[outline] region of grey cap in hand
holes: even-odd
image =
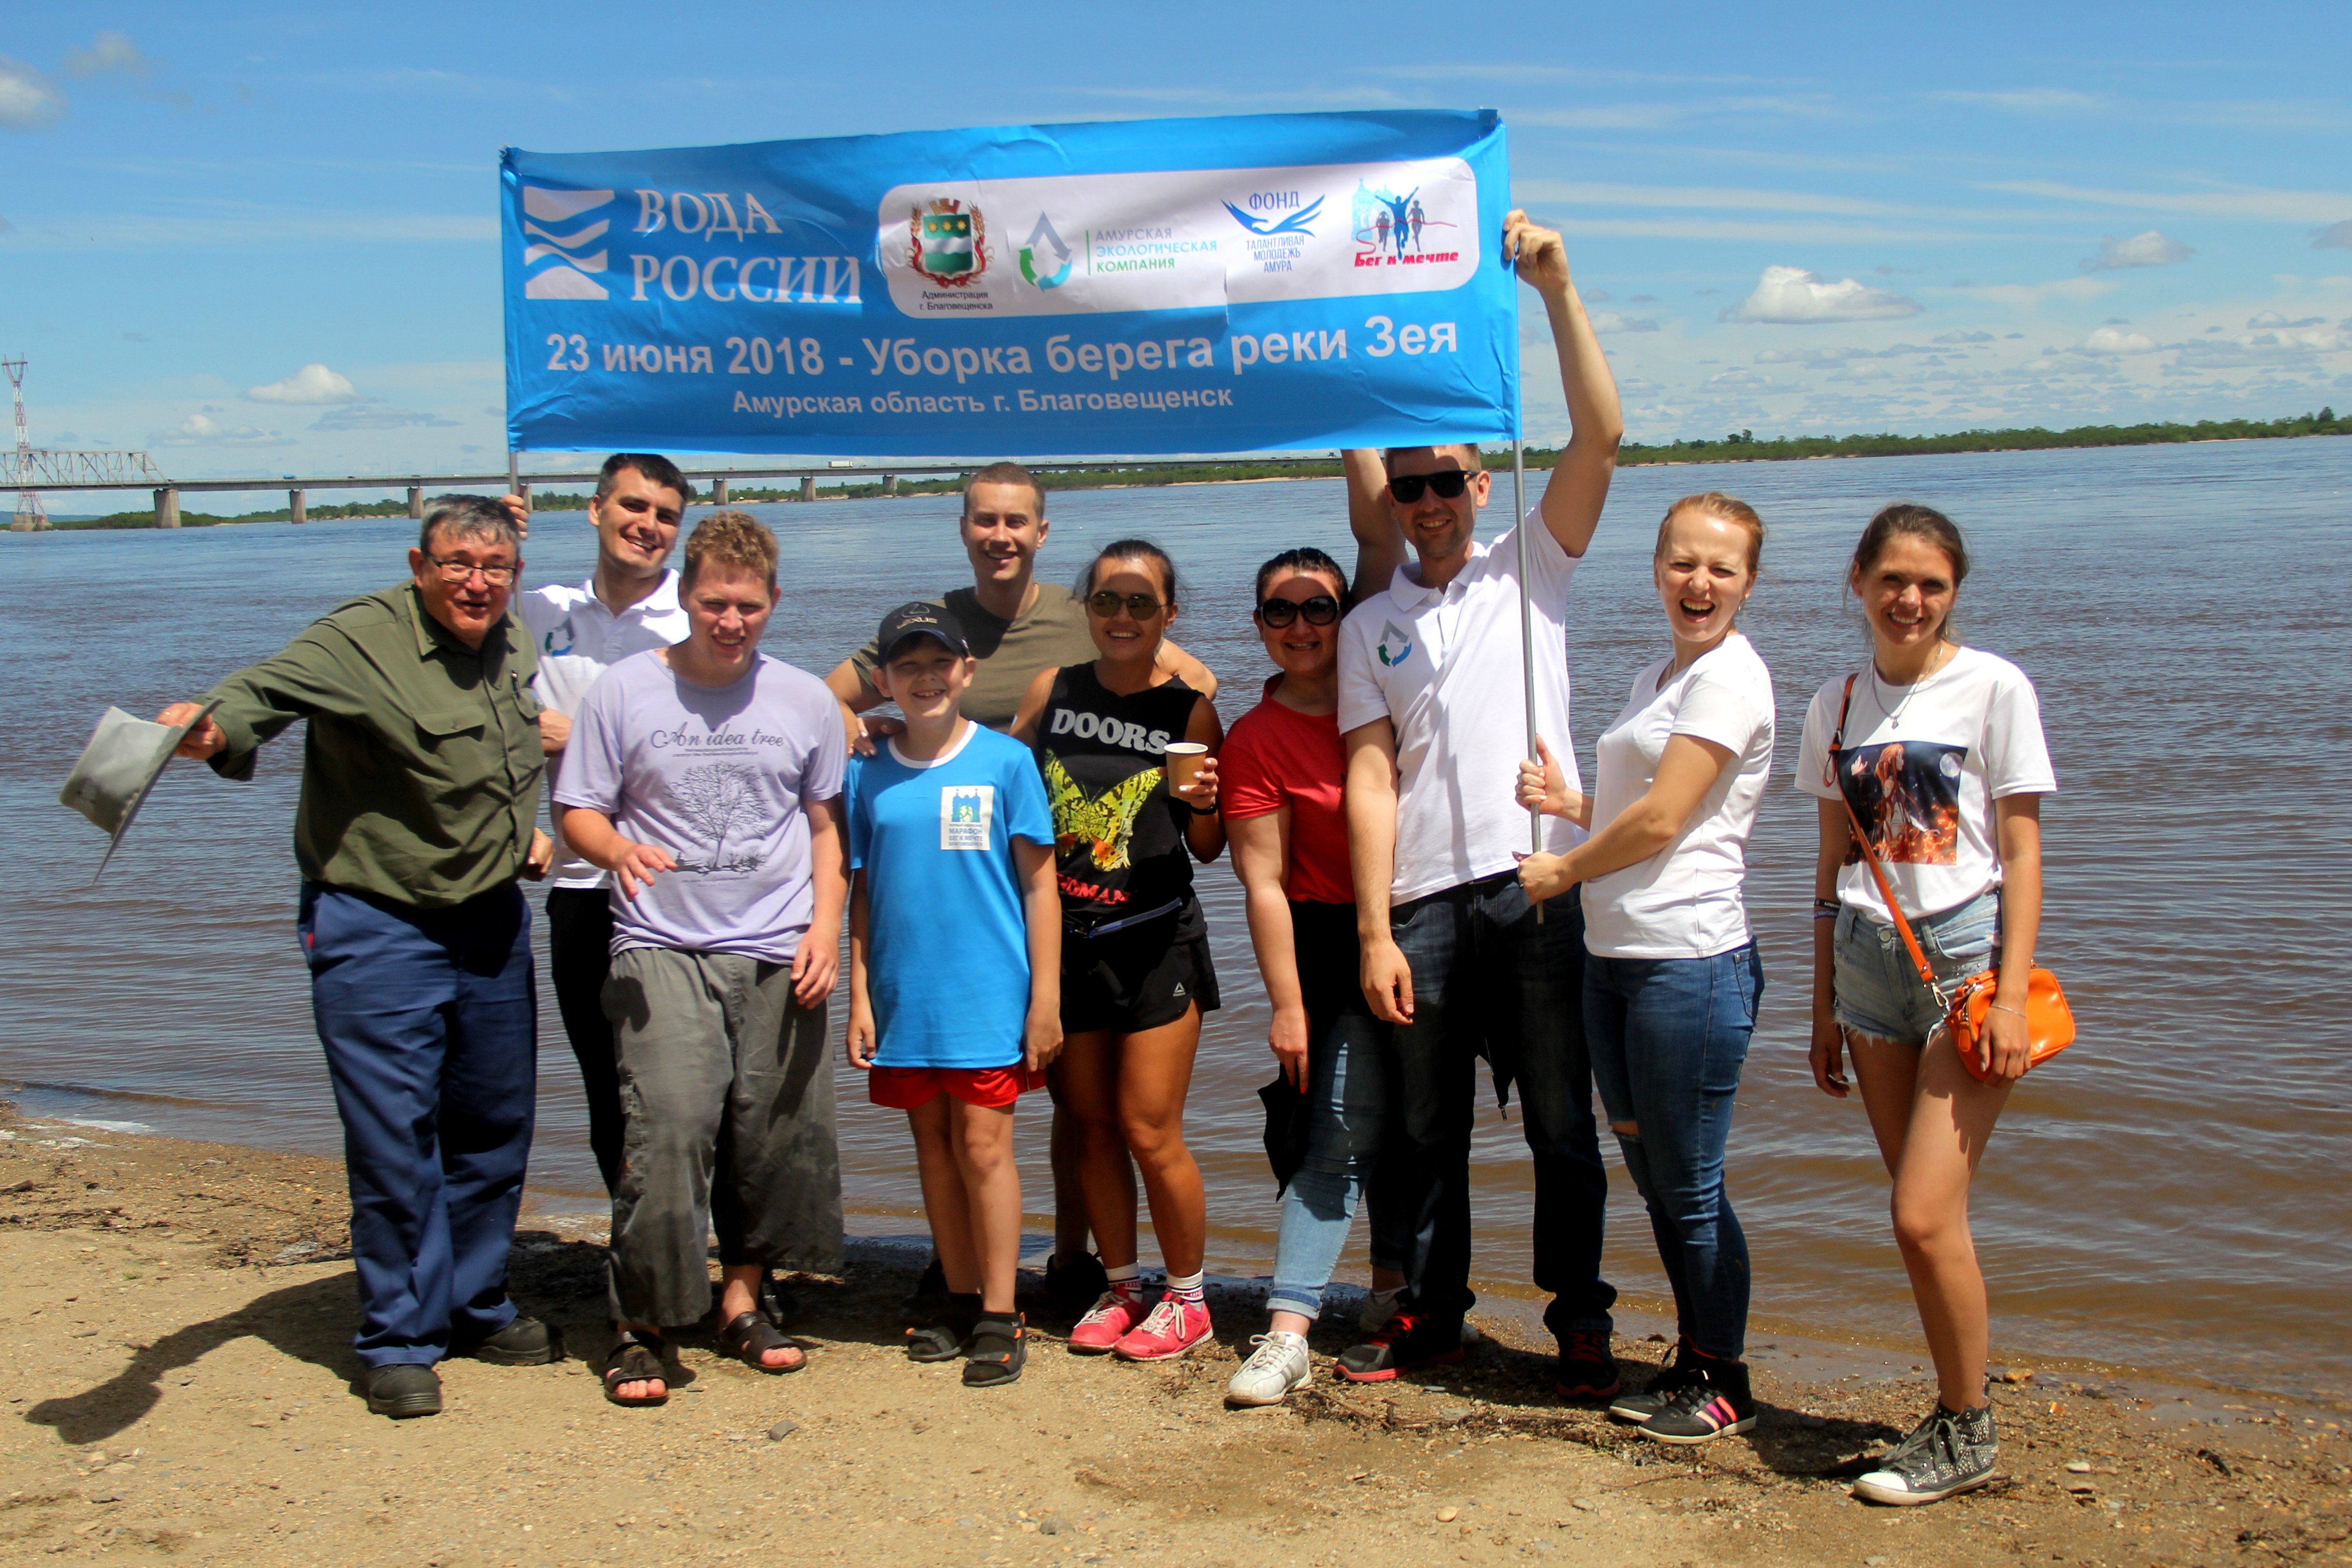
[[[95,885],[151,789],[184,737],[218,706],[217,701],[206,703],[185,723],[173,727],[140,719],[117,707],[107,708],[61,790],[58,800],[110,834],[110,843],[91,882]]]

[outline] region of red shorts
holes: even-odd
[[[989,1069],[896,1068],[876,1067],[869,1069],[869,1093],[872,1103],[911,1112],[945,1092],[979,1108],[1001,1108],[1013,1104],[1021,1094],[1045,1086],[1045,1073],[1032,1072],[1020,1063],[1008,1067]]]

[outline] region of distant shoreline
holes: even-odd
[[[2028,427],[1908,437],[1893,434],[1759,438],[1745,430],[1714,440],[1700,438],[1659,444],[1626,443],[1618,451],[1619,466],[1658,465],[2076,449],[2352,435],[2352,417],[2339,418],[2326,407],[2301,418],[2085,426],[2058,431]],[[1141,463],[1112,471],[1057,472],[1040,465],[1039,477],[1047,489],[1115,489],[1339,477],[1342,465],[1331,461],[1247,462],[1178,469]],[[308,507],[310,521],[405,516],[404,500]],[[104,529],[153,528],[151,508],[54,523],[56,529]],[[288,507],[232,516],[182,511],[184,528],[288,521]],[[895,485],[887,499],[958,493],[961,477],[907,479]],[[798,489],[751,486],[731,491],[730,503],[797,502]],[[882,485],[867,483],[818,489],[820,500],[885,498]],[[580,510],[589,495],[549,492],[533,497],[533,510]],[[1557,460],[1559,448],[1528,447],[1523,455],[1528,470],[1549,470]],[[1488,465],[1508,463],[1509,450],[1487,449]]]

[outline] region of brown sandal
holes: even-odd
[[[656,1406],[667,1403],[670,1378],[662,1352],[664,1347],[660,1336],[642,1331],[619,1330],[601,1372],[605,1397],[611,1403],[626,1407]],[[665,1390],[659,1395],[623,1397],[617,1391],[623,1384],[660,1381]]]
[[[720,1331],[717,1340],[722,1354],[731,1356],[755,1371],[773,1376],[796,1372],[807,1365],[806,1355],[793,1341],[777,1331],[761,1312],[747,1310],[728,1322]],[[765,1354],[779,1348],[792,1351],[798,1359],[781,1364],[767,1364],[762,1358]]]

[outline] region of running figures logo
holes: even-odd
[[[1042,210],[1027,240],[1018,253],[1018,266],[1021,277],[1042,291],[1057,288],[1068,279],[1073,267],[1073,253],[1055,229],[1048,216]]]
[[[912,209],[910,215],[911,269],[941,287],[963,287],[976,281],[985,273],[988,263],[983,217],[977,204],[944,197]]]
[[[1395,626],[1393,622],[1384,621],[1376,648],[1376,655],[1384,667],[1396,668],[1411,656],[1414,644],[1409,632]]]
[[[593,276],[607,271],[608,254],[603,244],[611,224],[605,217],[558,233],[614,200],[613,190],[567,190],[523,183],[520,188],[524,216],[523,232],[527,243],[522,260],[526,270],[545,260],[553,264],[528,276],[523,296],[535,299],[605,300],[609,290]]]

